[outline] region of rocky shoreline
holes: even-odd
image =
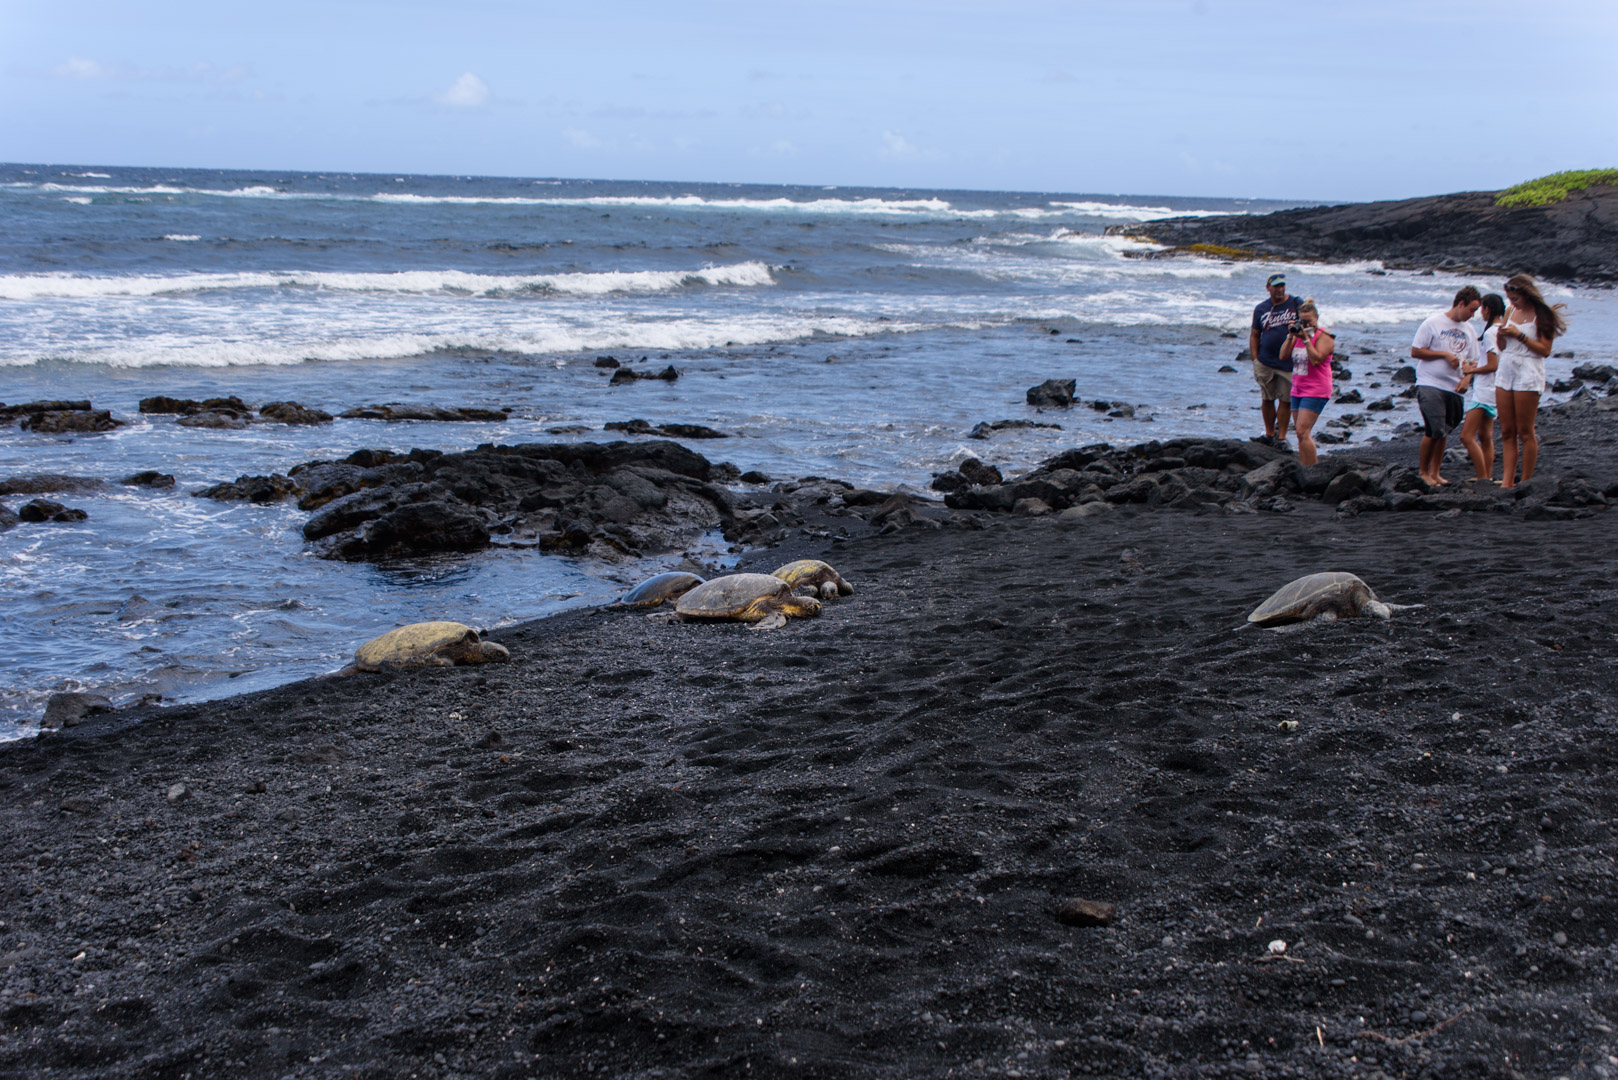
[[[1109,228],[1108,233],[1138,237],[1170,248],[1160,255],[1199,254],[1217,257],[1334,262],[1379,261],[1389,268],[1501,274],[1526,272],[1550,281],[1604,285],[1618,281],[1618,186],[1595,186],[1570,193],[1565,200],[1545,207],[1498,207],[1494,192],[1472,192],[1404,200],[1293,209],[1262,215],[1169,219]]]
[[[812,480],[778,485],[732,513],[769,513],[782,542],[743,557],[744,570],[823,556],[857,591],[771,634],[596,608],[494,632],[510,664],[314,680],[215,703],[79,712],[76,726],[0,749],[0,826],[8,840],[0,900],[0,1075],[36,1078],[234,1076],[879,1076],[1428,1077],[1605,1076],[1618,1049],[1618,861],[1610,819],[1618,729],[1618,602],[1607,500],[1618,495],[1618,413],[1589,397],[1544,412],[1545,454],[1532,493],[1467,512],[1447,494],[1400,490],[1409,442],[1368,445],[1329,480],[1257,445],[1206,440],[1075,450],[1010,485],[982,463],[939,478],[956,507]],[[1385,600],[1422,608],[1281,632],[1239,629],[1247,612],[1290,578],[1324,568],[1358,572]],[[1374,496],[1399,513],[1344,506]]]

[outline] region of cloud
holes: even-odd
[[[477,108],[486,104],[490,96],[489,86],[473,72],[465,72],[435,99],[438,103],[449,106],[464,108]]]
[[[84,81],[159,82],[221,85],[240,82],[250,77],[252,71],[248,66],[240,64],[221,66],[208,61],[199,61],[187,68],[166,67],[148,68],[116,63],[108,64],[94,59],[74,56],[53,68],[50,73],[56,77]]]
[[[562,133],[564,138],[575,147],[585,149],[593,149],[600,148],[603,144],[602,140],[589,132],[575,128],[567,128]]]
[[[882,157],[897,160],[934,159],[942,157],[938,151],[917,146],[900,133],[886,131],[883,135],[881,148],[879,152]]]
[[[798,146],[786,139],[777,139],[765,145],[756,145],[749,148],[748,154],[753,157],[766,157],[789,158],[797,157],[800,152]]]

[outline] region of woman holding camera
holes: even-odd
[[[1281,355],[1290,357],[1293,365],[1291,392],[1291,413],[1298,442],[1298,456],[1300,465],[1317,464],[1318,449],[1312,433],[1313,427],[1333,391],[1331,362],[1334,350],[1334,337],[1319,325],[1318,309],[1312,299],[1307,299],[1299,306],[1298,316],[1282,346]]]
[[[1537,462],[1538,444],[1535,423],[1539,399],[1546,387],[1545,360],[1552,351],[1554,339],[1567,330],[1559,307],[1547,304],[1531,275],[1517,273],[1504,284],[1504,294],[1512,306],[1499,330],[1500,359],[1495,381],[1497,407],[1501,426],[1503,471],[1502,488],[1515,488],[1519,453],[1521,461],[1521,483],[1531,480]]]

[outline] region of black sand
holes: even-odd
[[[1078,523],[954,513],[947,524],[760,552],[754,569],[823,552],[859,591],[778,632],[662,623],[620,610],[576,613],[491,635],[513,651],[511,665],[317,681],[212,704],[150,710],[1,749],[0,1075],[23,1077],[885,1076],[1606,1076],[1618,1071],[1618,903],[1612,809],[1618,798],[1618,597],[1611,512],[1559,522],[1503,513],[1378,513],[1347,519],[1308,501],[1292,514],[1221,514],[1127,507]],[[1357,571],[1388,601],[1426,605],[1394,615],[1276,632],[1238,628],[1251,609],[1291,577],[1323,568]],[[1613,478],[1615,413],[1547,414],[1545,468]],[[1117,904],[1112,927],[1067,927],[1054,913],[1074,896]]]

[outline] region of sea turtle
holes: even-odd
[[[676,603],[676,613],[681,619],[691,621],[714,620],[731,620],[753,623],[751,630],[774,629],[784,625],[788,615],[800,617],[818,615],[822,607],[816,598],[796,594],[788,583],[772,575],[754,574],[736,574],[713,579],[684,594]]]
[[[771,575],[788,583],[794,591],[806,589],[825,599],[853,594],[853,587],[828,564],[820,560],[806,559],[792,562],[777,569]]]
[[[1267,627],[1316,618],[1331,620],[1358,616],[1365,612],[1387,620],[1393,611],[1421,605],[1391,605],[1379,601],[1368,585],[1355,575],[1345,572],[1323,572],[1304,576],[1284,586],[1250,614],[1247,622]]]
[[[617,606],[624,607],[654,607],[674,601],[697,586],[703,584],[705,579],[693,573],[672,571],[655,575],[633,588],[619,600]]]
[[[362,671],[381,671],[413,666],[451,666],[455,664],[509,661],[509,651],[501,645],[481,641],[476,630],[461,623],[446,621],[413,623],[391,631],[364,644],[355,652],[354,667]]]

